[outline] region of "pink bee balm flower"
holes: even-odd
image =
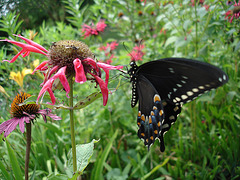
[[[103,32],[107,25],[106,25],[104,20],[100,20],[96,25],[96,30],[99,32]]]
[[[96,62],[93,54],[90,50],[87,45],[82,42],[73,40],[67,41],[60,41],[55,43],[54,42],[49,51],[46,50],[42,47],[36,43],[19,35],[19,37],[25,41],[30,44],[20,43],[16,41],[7,41],[21,47],[32,46],[28,49],[28,53],[33,52],[40,53],[48,57],[50,59],[39,64],[33,72],[39,70],[43,72],[45,78],[42,84],[42,88],[38,96],[37,101],[38,102],[41,96],[48,92],[51,98],[52,104],[55,104],[56,99],[53,93],[53,88],[58,88],[60,84],[54,84],[55,80],[59,79],[62,85],[66,92],[67,97],[70,90],[69,84],[67,78],[75,77],[75,82],[82,84],[88,80],[94,80],[100,88],[102,92],[103,98],[103,103],[104,107],[107,103],[108,97],[108,88],[109,70],[114,70],[124,68],[121,66],[113,66],[106,64],[104,67],[104,63]],[[106,74],[105,76],[106,78],[104,82],[101,78],[101,74],[102,74],[100,69],[103,69]],[[12,59],[11,62],[14,62],[16,59],[15,57],[14,61]],[[47,54],[43,52],[43,50],[47,52]],[[89,76],[86,75],[89,74]]]
[[[41,114],[45,122],[47,122],[46,117],[47,116],[53,119],[54,120],[60,120],[61,118],[51,113],[51,109],[47,109],[39,110],[40,106],[41,105],[33,104],[27,104],[20,106],[19,105],[19,104],[25,102],[23,101],[32,95],[25,93],[20,93],[22,94],[17,94],[17,95],[14,99],[11,105],[11,113],[13,117],[13,118],[6,121],[0,124],[0,134],[4,132],[4,137],[6,137],[14,130],[15,130],[17,125],[19,124],[20,131],[23,133],[24,133],[25,127],[25,123],[29,123],[38,117],[39,114]]]
[[[35,68],[34,72],[38,70],[42,71],[44,75],[44,80],[42,84],[42,88],[38,96],[37,103],[42,95],[43,96],[47,91],[49,93],[52,103],[55,105],[56,99],[53,93],[53,88],[59,88],[60,84],[61,83],[66,92],[67,97],[70,90],[70,87],[67,79],[75,77],[75,82],[82,84],[88,80],[94,80],[101,90],[103,97],[103,103],[104,107],[107,103],[108,97],[108,88],[109,70],[123,69],[123,66],[113,66],[106,64],[94,61],[94,54],[90,50],[87,45],[82,42],[78,41],[70,40],[65,40],[54,43],[51,47],[49,51],[46,50],[48,54],[42,53],[49,58],[48,60],[43,62]],[[36,47],[40,51],[39,45],[35,44],[29,40],[19,35],[20,38],[24,39],[28,43],[32,44],[29,46]],[[101,78],[101,74],[102,74],[100,69],[103,69],[106,74],[104,82]],[[54,83],[57,78],[61,81],[58,83]],[[35,49],[30,49],[29,52],[36,52]]]
[[[95,27],[94,25],[90,26],[85,24],[82,26],[82,33],[84,33],[84,39],[89,36],[94,35],[98,35],[100,31],[101,32],[104,32],[104,28],[105,29],[107,25],[106,25],[104,20],[100,20],[96,25]]]
[[[131,60],[134,61],[140,61],[138,60],[142,61],[143,59],[142,58],[145,53],[141,50],[146,46],[142,45],[138,45],[140,46],[135,46],[130,54],[127,55],[130,56],[131,56]]]
[[[105,51],[112,51],[116,49],[119,44],[115,41],[114,41],[109,44],[108,42],[106,46],[102,46],[98,49]]]
[[[82,33],[84,33],[84,39],[89,36],[94,35],[98,35],[98,31],[90,26],[86,25],[83,25],[82,29]]]

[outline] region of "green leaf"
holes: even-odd
[[[55,175],[56,174],[52,174],[48,176],[47,179],[50,180],[64,180],[68,179],[67,175],[63,174],[59,174]]]
[[[81,109],[87,106],[96,100],[103,95],[102,94],[101,92],[95,92],[88,96],[84,99],[80,101],[75,105],[73,109]]]
[[[77,163],[77,168],[78,172],[75,174],[79,174],[80,175],[87,166],[88,165],[91,158],[93,154],[94,144],[95,143],[99,141],[94,139],[90,142],[91,143],[83,144],[76,145],[76,149]],[[68,159],[67,166],[72,172],[73,173],[72,169],[73,169],[72,151],[72,149],[71,149],[68,154]]]
[[[7,179],[11,179],[9,174],[6,169],[6,168],[3,164],[1,160],[0,162],[0,167],[2,175],[5,175],[3,176]]]
[[[6,142],[7,148],[10,161],[11,166],[14,174],[15,175],[15,179],[19,179],[17,180],[23,179],[23,175],[18,162],[16,156],[14,152],[10,146],[7,140]]]
[[[170,44],[174,42],[179,38],[175,36],[171,36],[173,37],[168,38],[165,44],[165,48],[166,47]]]

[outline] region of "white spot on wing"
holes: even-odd
[[[192,90],[193,92],[197,92],[200,91],[196,88],[193,88]]]
[[[187,94],[188,96],[192,96],[194,93],[192,91],[188,91]]]
[[[177,100],[175,101],[180,101],[182,100],[178,97],[174,98]]]
[[[223,80],[226,80],[226,76],[224,74],[223,76]]]
[[[184,95],[183,95],[180,97],[184,100],[188,98],[188,96]]]

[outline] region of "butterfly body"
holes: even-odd
[[[181,58],[167,58],[149,62],[138,67],[134,61],[130,62],[131,67],[128,72],[130,76],[132,84],[132,95],[131,106],[134,107],[139,101],[139,110],[137,119],[137,123],[139,128],[138,133],[139,138],[143,139],[145,145],[149,147],[154,143],[155,139],[160,139],[160,148],[162,152],[165,149],[163,135],[170,129],[172,124],[176,121],[178,115],[181,111],[182,104],[186,103],[196,98],[202,94],[212,89],[214,89],[224,84],[228,81],[227,75],[220,69],[210,64],[193,60]]]

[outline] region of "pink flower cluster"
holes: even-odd
[[[240,16],[240,0],[239,0],[238,4],[235,0],[234,9],[232,10],[228,10],[225,14],[225,19],[229,19],[228,20],[231,24],[234,18],[234,16],[237,20]],[[228,4],[231,5],[231,3]]]
[[[105,63],[97,62],[90,58],[86,58],[82,60],[76,58],[73,62],[75,73],[75,81],[81,84],[87,81],[87,74],[91,75],[93,79],[89,79],[91,80],[95,79],[96,82],[99,86],[101,90],[103,97],[103,103],[104,107],[107,103],[108,97],[108,90],[109,70],[114,70],[123,68],[123,66],[113,66]],[[70,90],[70,86],[66,77],[66,70],[67,66],[60,67],[51,65],[50,59],[43,62],[38,66],[36,68],[33,73],[38,70],[42,71],[42,72],[45,77],[44,81],[42,84],[42,88],[37,98],[37,103],[41,96],[48,92],[51,98],[52,104],[55,104],[56,100],[54,95],[52,89],[53,84],[56,79],[59,79],[65,90],[67,97]],[[24,40],[27,44],[19,42],[6,39],[0,41],[6,41],[16,45],[23,49],[11,60],[3,60],[13,63],[21,53],[23,57],[28,56],[32,52],[39,53],[44,55],[48,57],[48,51],[40,45],[28,39],[19,35],[17,36]],[[101,73],[100,68],[104,70],[105,74],[105,81],[101,79]],[[47,70],[48,74],[44,72]],[[46,53],[42,52],[45,51]]]
[[[102,46],[98,49],[105,52],[104,53],[106,57],[104,61],[105,63],[110,64],[112,63],[112,59],[114,58],[113,50],[115,50],[119,44],[115,41],[114,41],[109,44],[108,42],[106,46]]]
[[[95,27],[92,23],[92,26],[91,26],[84,24],[82,27],[82,33],[84,33],[84,39],[89,36],[94,35],[98,35],[100,31],[101,32],[104,32],[105,29],[107,25],[106,25],[104,20],[100,20],[96,25]]]
[[[127,55],[130,56],[131,56],[131,60],[134,61],[140,61],[138,60],[142,61],[143,59],[142,58],[145,53],[141,50],[146,47],[142,44],[138,46],[135,46],[130,54]]]

